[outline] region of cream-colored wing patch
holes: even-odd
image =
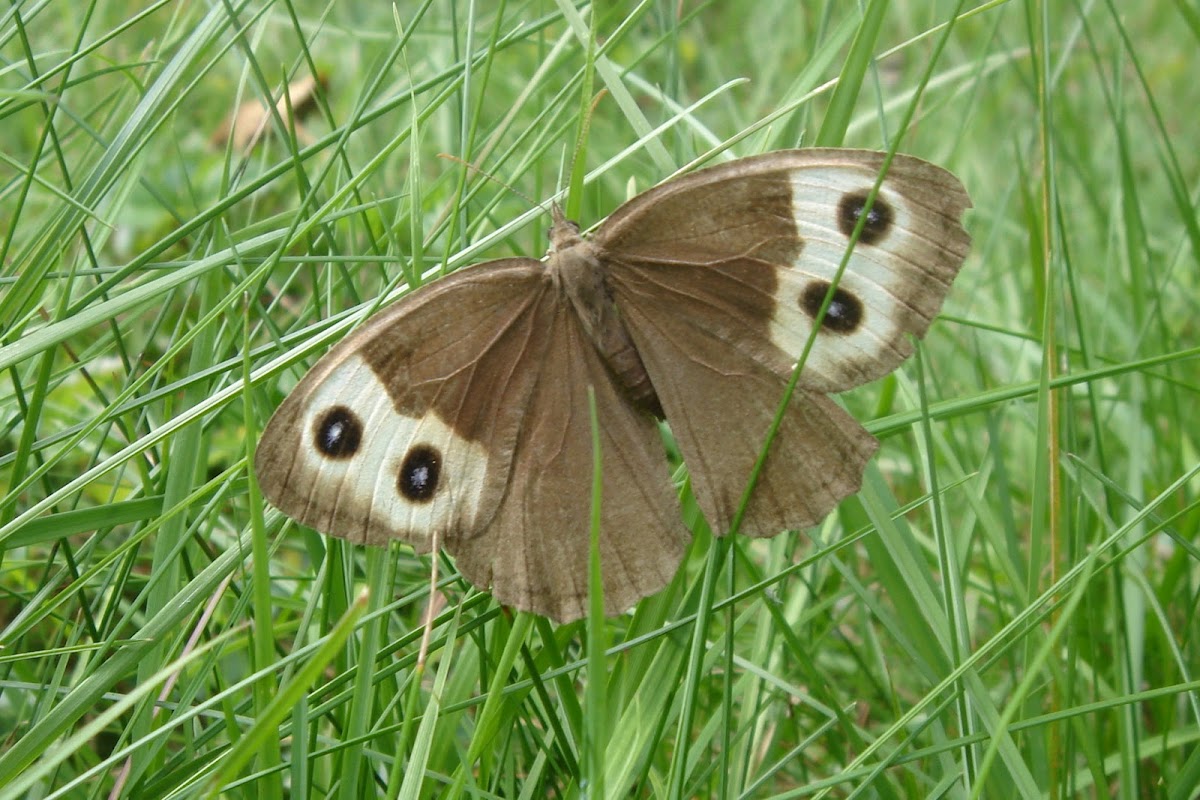
[[[307,396],[296,398],[303,405],[293,414],[277,415],[263,435],[257,471],[268,499],[288,515],[322,532],[334,532],[352,541],[381,544],[396,536],[410,542],[419,551],[430,550],[432,532],[470,531],[477,526],[488,463],[484,446],[461,437],[431,410],[421,417],[406,416],[395,411],[390,394],[367,362],[359,355],[349,355],[330,370]]]
[[[698,335],[714,335],[733,344],[743,354],[783,377],[789,375],[804,349],[816,317],[885,160],[884,152],[814,148],[770,153],[728,163],[669,181],[623,205],[597,230],[593,240],[610,270],[608,281],[621,302],[644,303],[695,328]],[[896,154],[866,221],[801,376],[802,387],[819,392],[841,391],[882,376],[899,364],[910,351],[909,335],[922,336],[937,313],[970,244],[960,220],[970,201],[960,181],[948,171],[917,158]]]
[[[911,353],[909,334],[922,336],[935,316],[964,257],[968,241],[958,219],[969,203],[964,191],[943,191],[902,176],[886,179],[875,200],[822,323],[822,329],[805,364],[800,384],[817,391],[837,391],[869,381],[888,373]],[[768,327],[772,343],[796,359],[800,356],[823,301],[845,253],[875,179],[875,169],[830,164],[792,172],[793,211],[801,246],[790,268],[779,270],[775,313]]]

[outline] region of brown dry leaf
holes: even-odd
[[[211,136],[210,141],[214,147],[223,147],[231,141],[239,152],[244,153],[256,146],[266,131],[271,128],[271,117],[268,107],[259,99],[244,102],[236,111],[228,116]],[[312,138],[299,121],[316,108],[316,93],[328,89],[328,78],[324,75],[313,76],[309,75],[292,82],[287,88],[287,97],[281,96],[274,106],[282,119],[288,120],[288,100],[295,118],[294,127],[298,141],[309,142]]]

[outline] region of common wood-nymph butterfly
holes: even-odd
[[[661,184],[623,204],[585,240],[575,225],[556,216],[547,259],[513,258],[486,262],[443,277],[379,313],[320,360],[275,412],[258,445],[255,469],[265,496],[287,515],[320,531],[375,546],[398,537],[427,552],[435,531],[465,577],[504,603],[567,622],[585,614],[593,468],[588,386],[595,389],[603,464],[600,549],[606,610],[616,614],[670,582],[687,541],[657,422],[665,417],[688,467],[696,500],[716,534],[727,532],[772,419],[884,162],[883,152],[815,148],[773,152],[694,172]],[[864,465],[877,449],[877,440],[826,395],[884,376],[911,353],[909,334],[922,336],[938,312],[970,244],[959,218],[971,203],[961,183],[949,172],[914,157],[896,155],[865,221],[751,498],[739,532],[756,537],[814,525],[860,485]]]

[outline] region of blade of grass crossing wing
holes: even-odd
[[[584,760],[588,794],[593,797],[604,797],[605,755],[607,747],[607,711],[606,694],[608,670],[606,665],[607,631],[605,625],[603,584],[599,542],[600,538],[602,491],[602,459],[599,422],[594,390],[589,386],[588,395],[593,454],[593,473],[589,535],[589,605],[587,621],[587,667]]]

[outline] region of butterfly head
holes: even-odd
[[[562,209],[555,203],[552,208],[553,223],[548,235],[550,242],[550,253],[557,253],[567,250],[583,241],[578,223],[566,218]]]

